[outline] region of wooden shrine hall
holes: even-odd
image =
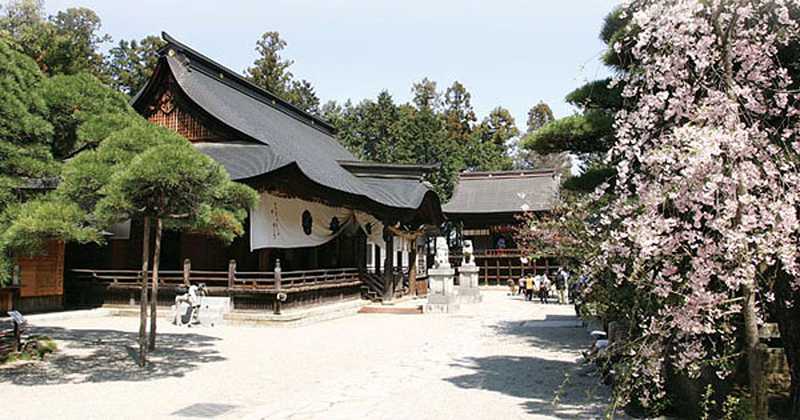
[[[164,33],[165,46],[159,50],[159,61],[150,80],[132,101],[133,108],[150,121],[178,132],[202,152],[226,167],[232,179],[254,187],[260,194],[260,202],[249,213],[245,234],[226,247],[214,239],[191,234],[167,232],[162,242],[162,257],[163,305],[171,302],[170,288],[203,281],[214,294],[231,296],[234,309],[272,309],[276,296],[286,297],[284,307],[365,294],[374,299],[389,299],[402,292],[414,292],[427,268],[418,266],[420,246],[417,238],[445,221],[438,197],[422,179],[433,166],[391,165],[359,161],[337,141],[334,128],[326,122],[299,109]],[[141,263],[141,228],[134,223],[110,228],[113,235],[104,247],[67,245],[65,263],[67,272],[66,293],[71,304],[126,304],[133,301]],[[368,256],[371,263],[370,273],[366,268]]]
[[[516,280],[526,273],[534,273],[550,272],[557,267],[557,263],[546,258],[536,261],[525,261],[524,256],[515,244],[514,229],[519,222],[518,216],[527,211],[542,213],[550,211],[558,199],[559,176],[554,170],[530,170],[526,171],[507,171],[462,173],[451,200],[442,207],[449,221],[455,223],[457,243],[467,239],[472,241],[476,263],[480,267],[479,280],[483,285],[504,285],[510,279]]]

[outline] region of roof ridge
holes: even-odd
[[[552,176],[556,174],[556,169],[536,169],[532,170],[520,170],[498,171],[466,172],[459,173],[459,179],[478,179],[501,178],[539,177]]]
[[[301,121],[317,129],[324,128],[330,135],[335,135],[336,129],[332,124],[321,118],[299,108],[280,96],[261,87],[248,80],[244,77],[231,69],[205,55],[191,47],[181,42],[163,30],[161,36],[167,44],[158,51],[163,53],[168,50],[167,45],[172,44],[184,53],[193,56],[207,66],[226,74],[228,77],[236,82],[233,87],[252,97]],[[190,56],[188,65],[193,67],[193,61]],[[267,97],[261,99],[259,96]],[[217,73],[212,76],[218,76]]]

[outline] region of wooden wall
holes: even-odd
[[[4,316],[6,312],[13,309],[13,299],[15,292],[16,294],[16,289],[8,288],[0,288],[0,315]]]
[[[64,243],[59,241],[50,241],[42,254],[28,257],[17,257],[17,263],[20,268],[20,298],[63,295],[64,265]]]

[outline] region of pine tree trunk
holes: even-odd
[[[754,285],[748,283],[743,286],[744,301],[743,307],[745,350],[747,357],[748,371],[748,375],[751,397],[752,411],[754,418],[761,419],[766,419],[768,414],[768,404],[765,386],[762,360],[763,360],[761,347],[759,344],[759,335],[757,321]]]
[[[147,292],[148,274],[149,252],[150,228],[149,218],[145,217],[143,223],[143,242],[142,259],[141,282],[140,309],[139,347],[139,366],[144,367],[147,362],[147,339],[146,335],[147,317]]]
[[[149,346],[149,350],[155,350],[156,344],[157,304],[159,280],[159,268],[161,245],[162,229],[163,223],[161,218],[156,218],[155,243],[153,261],[152,285],[151,294],[151,314],[150,325]]]

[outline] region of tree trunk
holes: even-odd
[[[156,218],[156,224],[155,239],[153,261],[152,285],[151,294],[151,316],[150,323],[149,346],[149,350],[155,350],[156,344],[157,304],[159,280],[159,268],[161,245],[162,229],[163,223],[161,218]]]
[[[800,418],[800,321],[800,289],[795,289],[792,285],[793,278],[781,271],[776,275],[774,288],[775,300],[769,304],[770,310],[777,323],[790,371],[791,380],[790,395],[792,407],[790,418]]]
[[[747,283],[742,287],[744,298],[743,307],[745,352],[747,356],[748,371],[748,375],[751,397],[752,411],[754,418],[761,419],[766,419],[768,415],[768,406],[767,395],[765,387],[762,360],[762,350],[759,341],[759,335],[757,321],[754,284]]]
[[[147,361],[147,339],[146,335],[147,317],[147,292],[149,253],[150,225],[149,218],[145,217],[143,221],[143,240],[142,259],[141,282],[140,309],[139,347],[139,366],[144,367]]]

